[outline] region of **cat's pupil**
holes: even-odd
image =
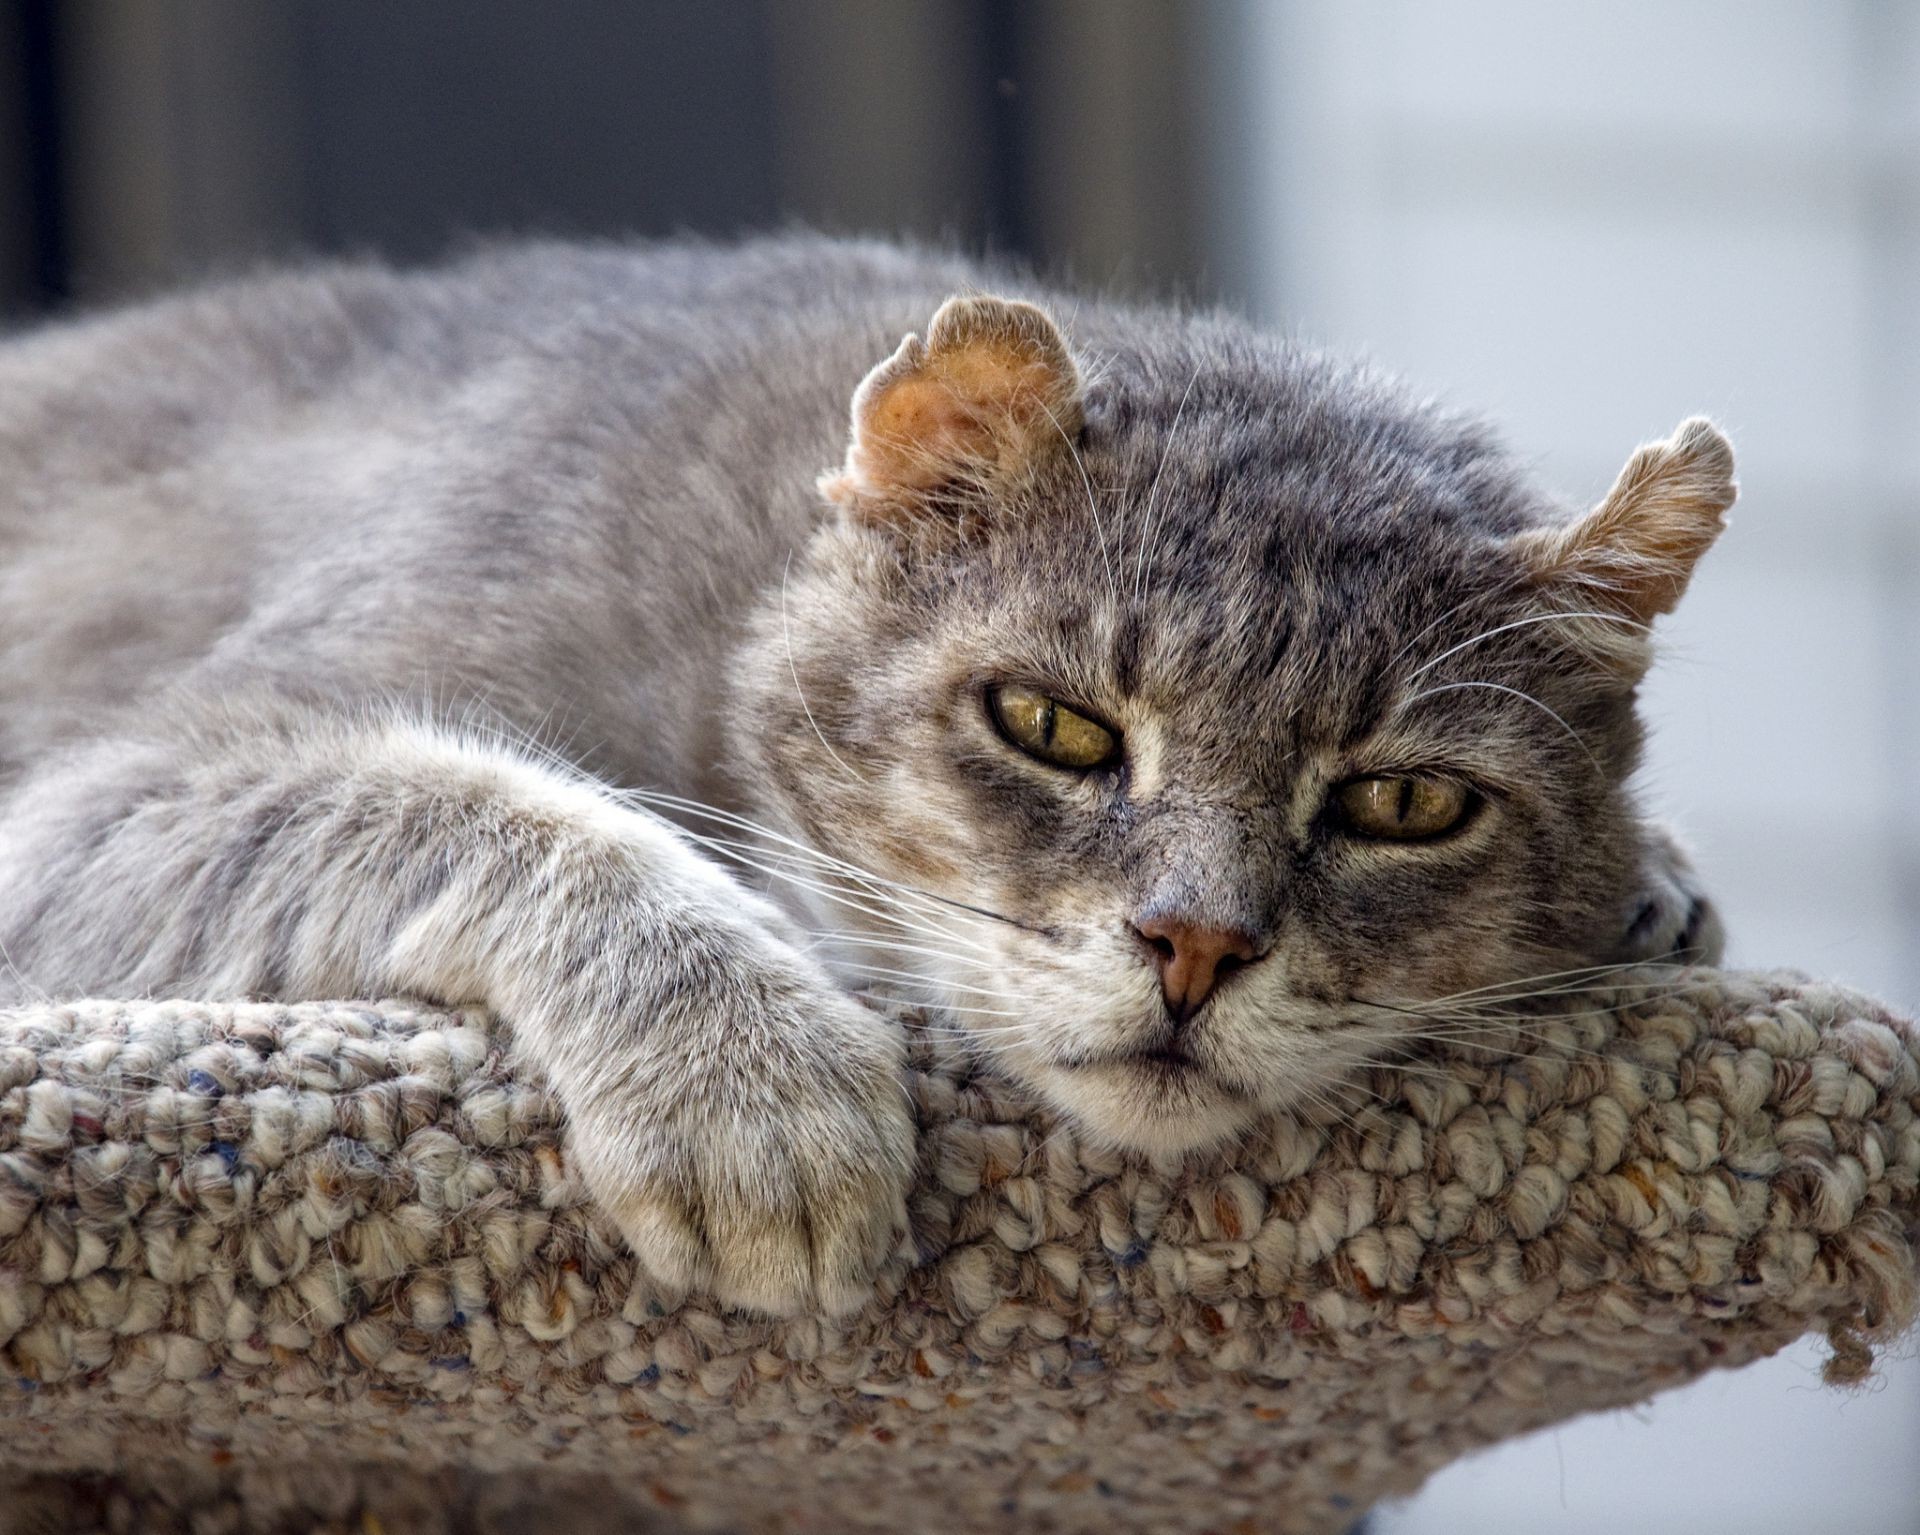
[[[1003,736],[1024,753],[1055,766],[1084,770],[1104,766],[1116,759],[1120,746],[1115,732],[1037,690],[1018,684],[1002,684],[987,690],[988,712]]]

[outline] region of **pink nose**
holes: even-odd
[[[1256,958],[1255,944],[1249,934],[1233,929],[1199,925],[1174,917],[1151,917],[1135,925],[1135,931],[1153,953],[1167,1010],[1178,1024],[1184,1024],[1200,1010],[1214,990],[1231,974]]]

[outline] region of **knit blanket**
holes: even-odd
[[[512,1066],[504,1033],[486,1014],[390,1002],[299,1005],[93,1002],[0,1014],[0,1529],[124,1527],[130,1509],[181,1528],[500,1529],[623,1529],[1336,1532],[1468,1450],[1769,1354],[1813,1330],[1831,1339],[1830,1380],[1855,1383],[1914,1315],[1920,1218],[1920,1031],[1861,996],[1787,976],[1665,971],[1560,1006],[1517,1036],[1470,1038],[1367,1073],[1337,1102],[1267,1123],[1234,1152],[1155,1161],[1093,1148],[928,1032],[913,1036],[911,1085],[922,1132],[912,1236],[865,1313],[850,1321],[753,1319],[649,1283],[569,1175],[553,1100]]]

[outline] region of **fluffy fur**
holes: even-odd
[[[893,1031],[852,993],[896,989],[940,1004],[994,1064],[1059,1105],[1094,1139],[1165,1152],[1217,1141],[1417,1038],[1422,1017],[1518,996],[1545,974],[1717,945],[1711,910],[1628,795],[1647,619],[1671,606],[1733,496],[1725,440],[1701,422],[1639,457],[1601,509],[1572,520],[1479,427],[1229,320],[1063,299],[1016,277],[888,247],[791,240],[736,248],[520,247],[418,275],[363,265],[270,277],[22,336],[0,350],[0,931],[15,992],[319,997],[400,991],[494,1006],[559,1095],[588,1184],[657,1274],[755,1309],[851,1308],[898,1232],[914,1150]],[[1329,792],[1353,776],[1414,770],[1471,783],[1481,808],[1459,834],[1432,844],[1366,843],[1329,818]],[[982,692],[997,680],[1034,685],[1121,731],[1122,762],[1082,776],[1023,757],[993,730]],[[1168,915],[1248,934],[1251,956],[1182,1032],[1177,1064],[1142,923]]]

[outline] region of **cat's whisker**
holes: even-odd
[[[1479,1015],[1461,1014],[1424,1017],[1418,1014],[1398,1015],[1407,1019],[1394,1030],[1396,1040],[1419,1039],[1436,1042],[1457,1041],[1470,1043],[1495,1037],[1523,1042],[1526,1048],[1532,1048],[1544,1041],[1559,1041],[1561,1030],[1572,1028],[1589,1020],[1610,1016],[1610,1009],[1596,1008],[1574,1010],[1532,1017],[1503,1014]]]
[[[924,1025],[917,1031],[940,1044],[975,1050],[1004,1058],[1011,1057],[1030,1036],[1027,1031],[1016,1026],[997,1027],[981,1026],[970,1027]]]
[[[1461,1008],[1407,1012],[1406,1016],[1425,1019],[1432,1022],[1495,1023],[1523,1030],[1528,1026],[1585,1017],[1606,1016],[1612,1009],[1596,1007],[1567,1010],[1522,1010],[1485,1008],[1477,1009]],[[1569,992],[1564,995],[1574,996],[1578,993]]]
[[[809,890],[897,926],[987,952],[986,946],[943,925],[927,909],[900,899],[856,874],[839,880],[823,872],[812,878],[764,861],[765,849],[758,858],[741,851],[740,844],[683,831],[688,840],[740,865]],[[879,909],[852,898],[857,895],[882,904]],[[899,915],[904,912],[918,921]]]
[[[902,911],[910,912],[936,926],[944,913],[923,903],[903,899],[882,883],[856,875],[841,875],[828,866],[793,853],[767,849],[756,844],[739,842],[730,839],[694,837],[695,843],[746,867],[762,867],[755,859],[768,859],[798,877],[816,879],[850,891],[854,891]]]
[[[1574,1037],[1542,1033],[1518,1034],[1500,1024],[1485,1024],[1440,1031],[1405,1030],[1389,1043],[1393,1047],[1419,1045],[1471,1050],[1511,1057],[1531,1056],[1545,1049],[1557,1054],[1602,1060],[1609,1052],[1578,1043]]]
[[[1037,1020],[1029,1019],[1013,1024],[922,1024],[922,1028],[931,1034],[952,1034],[973,1039],[984,1037],[1022,1037],[1026,1039],[1036,1039],[1047,1033]]]
[[[1046,936],[1046,930],[1017,918],[915,886],[898,882],[806,844],[753,820],[692,799],[652,790],[630,789],[621,792],[642,802],[669,806],[684,813],[734,826],[836,867],[848,873],[971,915]]]
[[[1101,521],[1096,498],[1084,459],[1072,435],[1067,432],[1057,416],[1044,400],[1035,400],[1045,413],[1066,446],[1076,467],[1084,489],[1088,507],[1105,568],[1116,617],[1120,608],[1118,583],[1104,527]]]
[[[965,1053],[997,1062],[1013,1062],[1019,1059],[1020,1040],[1004,1041],[986,1037],[993,1031],[981,1029],[946,1030],[936,1042]]]
[[[1650,633],[1651,625],[1616,612],[1596,610],[1575,610],[1538,613],[1486,629],[1449,647],[1412,670],[1406,680],[1411,681],[1456,654],[1486,640],[1508,632],[1539,625],[1577,619],[1586,619],[1609,622]]]
[[[1532,1040],[1545,1037],[1557,1026],[1569,1026],[1590,1020],[1613,1016],[1613,1009],[1605,1007],[1590,1007],[1529,1014],[1502,1012],[1478,1013],[1462,1012],[1425,1016],[1411,1013],[1405,1032],[1423,1030],[1436,1036],[1446,1033],[1469,1033],[1477,1031],[1498,1031],[1512,1037]]]
[[[1411,1020],[1434,1023],[1458,1022],[1473,1023],[1497,1022],[1504,1025],[1519,1026],[1537,1022],[1542,1023],[1574,1017],[1600,1016],[1612,1011],[1606,1008],[1581,1009],[1573,1011],[1521,1010],[1507,1009],[1497,1010],[1502,999],[1495,998],[1487,1007],[1466,1007],[1405,1006],[1355,999],[1355,1005],[1388,1011]],[[1564,992],[1543,995],[1578,995],[1577,990],[1571,988]]]
[[[1349,1069],[1390,1071],[1413,1079],[1446,1082],[1456,1080],[1456,1073],[1448,1069],[1398,1057],[1388,1057],[1375,1060],[1353,1063]],[[1374,1094],[1384,1102],[1391,1101],[1391,1094]]]
[[[942,1003],[942,1011],[958,1015],[1001,1017],[1020,1017],[1020,1013],[1015,1010],[982,1008],[958,1004]],[[898,1003],[901,999],[886,994],[855,989],[850,994],[866,1000],[882,1003]]]
[[[781,580],[779,596],[779,609],[787,660],[795,691],[809,725],[825,751],[854,784],[865,788],[865,781],[840,755],[827,740],[816,721],[799,679],[793,649],[787,607],[787,590],[794,550],[789,549]]]
[[[1525,1060],[1539,1055],[1543,1049],[1558,1057],[1598,1061],[1604,1059],[1604,1053],[1566,1041],[1548,1041],[1536,1038],[1518,1042],[1498,1029],[1472,1031],[1456,1035],[1406,1034],[1384,1046],[1389,1053],[1380,1057],[1383,1064],[1399,1064],[1403,1058],[1390,1052],[1429,1052],[1437,1049],[1444,1055],[1456,1055],[1462,1052],[1508,1060]]]
[[[912,888],[878,877],[851,871],[842,877],[864,886],[877,899],[883,899],[904,909],[916,911],[930,922],[954,920],[943,906],[918,899],[920,893]],[[752,854],[786,863],[797,863],[822,876],[837,869],[840,862],[809,851],[790,851],[766,848],[758,843],[743,842],[725,838],[709,838],[703,844],[728,856]]]
[[[985,946],[975,944],[953,932],[902,916],[896,912],[856,899],[846,886],[828,884],[734,853],[729,855],[741,864],[816,894],[822,898],[908,932],[974,948],[986,954]],[[705,839],[694,837],[695,845],[703,845]]]
[[[1321,1117],[1341,1127],[1352,1127],[1356,1122],[1355,1117],[1346,1107],[1324,1090],[1299,1082],[1292,1087],[1295,1094],[1318,1112]]]
[[[1204,365],[1204,361],[1197,362],[1185,388],[1164,445],[1160,460],[1149,489],[1142,525],[1139,550],[1132,590],[1134,600],[1138,602],[1143,591],[1153,536],[1156,498],[1190,396]]]
[[[1555,985],[1533,987],[1521,986],[1505,991],[1489,991],[1457,999],[1450,999],[1422,1005],[1434,1008],[1459,1006],[1479,1010],[1498,1005],[1511,1006],[1540,999],[1581,994],[1599,989],[1605,981],[1603,977],[1590,980],[1574,980]],[[1691,983],[1691,977],[1681,976],[1668,981],[1638,983],[1635,989],[1652,994],[1671,993]]]
[[[1597,1008],[1561,1013],[1517,1016],[1516,1022],[1499,1015],[1481,1018],[1465,1016],[1428,1022],[1416,1027],[1397,1026],[1389,1047],[1425,1044],[1470,1048],[1477,1053],[1519,1058],[1537,1055],[1545,1047],[1551,1054],[1603,1062],[1618,1058],[1616,1052],[1583,1045],[1568,1037],[1548,1037],[1545,1027],[1556,1023],[1572,1030],[1580,1021],[1614,1016],[1611,1009]]]
[[[811,860],[868,886],[875,899],[884,899],[880,891],[889,891],[934,903],[974,916],[1026,927],[1015,919],[891,880],[802,843],[744,818],[694,801],[648,791],[639,791],[642,797],[676,808],[686,813],[742,828],[792,851],[783,854],[756,846],[752,850],[764,856],[781,856]],[[735,854],[749,845],[722,838],[709,839],[708,846]],[[936,916],[946,917],[946,910],[936,912],[916,907],[909,901],[895,901],[902,909],[916,910],[932,924]]]
[[[916,945],[899,938],[858,933],[851,930],[803,929],[807,936],[823,943],[842,943],[884,949],[891,953],[914,954],[945,960],[958,965],[977,965],[982,963],[979,957],[923,945]]]
[[[1409,637],[1394,654],[1391,665],[1397,667],[1418,644],[1423,639],[1434,630],[1448,623],[1467,608],[1485,599],[1476,594],[1451,605]]]
[[[0,943],[0,963],[20,989],[22,999],[43,1004],[51,1001],[51,993],[33,984],[14,962],[4,943]]]
[[[1032,1024],[1020,1023],[1000,1025],[967,1025],[953,1024],[941,1025],[928,1023],[918,1026],[919,1032],[964,1040],[1012,1040],[1038,1038],[1044,1031]]]
[[[502,748],[524,759],[546,768],[573,782],[592,782],[578,762],[564,758],[558,749],[497,711],[488,699],[476,698],[469,702],[457,727],[462,735]],[[395,696],[389,706],[389,717],[415,713],[404,696]]]
[[[912,972],[893,968],[844,961],[837,967],[842,970],[910,981],[936,992],[956,990],[1007,1000],[1021,1000],[1020,994],[961,982],[945,982]]]
[[[1502,1045],[1488,1039],[1467,1038],[1424,1041],[1418,1043],[1444,1046],[1450,1054],[1469,1049],[1474,1055],[1512,1061],[1522,1061],[1538,1058],[1542,1052],[1539,1040],[1522,1046]],[[1623,1059],[1611,1052],[1555,1041],[1547,1053],[1552,1057],[1605,1068]],[[1678,1074],[1677,1066],[1666,1066],[1634,1056],[1626,1062],[1635,1069],[1665,1080],[1674,1080]]]
[[[813,858],[839,869],[877,879],[882,877],[846,860],[827,853],[755,820],[696,799],[653,789],[630,788],[619,792],[624,796],[651,806],[659,806],[752,833],[756,837],[776,843],[798,854]]]
[[[1593,980],[1627,971],[1662,968],[1657,964],[1639,960],[1627,960],[1592,964],[1551,971],[1533,973],[1458,991],[1441,996],[1406,1004],[1415,1007],[1437,1006],[1478,996],[1488,992],[1503,991],[1549,981]]]
[[[916,942],[912,935],[851,927],[803,928],[799,930],[810,938],[822,942],[843,942],[864,947],[879,948],[903,954],[922,954],[973,967],[983,968],[991,962],[991,957],[956,948],[944,947],[937,943]]]
[[[1328,1095],[1348,1091],[1358,1091],[1377,1102],[1390,1102],[1388,1096],[1369,1087],[1362,1079],[1365,1072],[1382,1064],[1378,1056],[1370,1049],[1350,1047],[1326,1073],[1326,1079],[1317,1090],[1321,1096],[1319,1100],[1324,1106],[1339,1109],[1337,1099]],[[1294,1088],[1303,1093],[1316,1090],[1296,1081]]]
[[[1396,713],[1409,709],[1423,700],[1454,691],[1482,689],[1498,692],[1521,700],[1540,710],[1555,722],[1581,750],[1598,776],[1605,776],[1600,763],[1584,740],[1565,719],[1549,706],[1525,691],[1498,683],[1483,680],[1457,682],[1439,685],[1416,693],[1397,706]]]

